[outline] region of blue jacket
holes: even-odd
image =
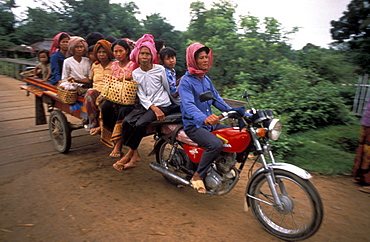
[[[66,58],[60,51],[58,51],[51,56],[50,61],[51,75],[49,79],[50,83],[54,85],[56,85],[59,80],[60,82],[62,74],[63,63]]]
[[[221,111],[228,111],[232,108],[225,103],[214,87],[209,77],[205,75],[201,81],[194,75],[193,75],[188,72],[187,71],[182,78],[178,89],[181,100],[181,107],[184,129],[187,130],[190,126],[203,127],[208,130],[212,130],[214,128],[212,126],[208,126],[204,124],[204,120],[210,115],[212,114],[211,106],[214,106]],[[204,102],[200,102],[199,97],[200,94],[207,91],[211,91],[218,102],[211,100]]]

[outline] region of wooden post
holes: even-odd
[[[353,107],[352,112],[356,114],[357,114],[358,100],[360,93],[360,86],[362,82],[362,76],[360,76],[358,82],[358,87],[356,88],[356,92],[355,94]]]

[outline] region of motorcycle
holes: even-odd
[[[237,120],[238,126],[218,130],[211,132],[223,141],[223,148],[221,154],[212,164],[203,180],[208,194],[215,195],[226,195],[236,186],[246,162],[252,160],[248,175],[249,180],[246,188],[244,204],[247,211],[250,209],[259,223],[266,231],[283,240],[304,240],[315,234],[321,225],[323,217],[323,205],[319,193],[310,181],[311,176],[307,171],[291,164],[276,162],[268,140],[278,140],[282,127],[280,120],[275,118],[271,110],[256,110],[251,107],[246,91],[242,94],[250,108],[247,112],[230,111],[222,113],[220,122],[226,119]],[[182,127],[181,116],[171,115],[164,122],[155,122],[151,128],[156,141],[153,150],[149,155],[156,155],[156,162],[151,162],[150,167],[161,174],[166,180],[175,185],[192,187],[190,180],[195,172],[200,161],[204,149],[187,137]],[[211,92],[204,92],[199,97],[201,101],[215,100]],[[261,167],[253,172],[256,162],[261,162]],[[248,158],[249,153],[254,154],[253,159]]]

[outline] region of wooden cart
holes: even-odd
[[[23,76],[23,81],[27,83],[19,88],[27,91],[28,96],[30,92],[35,95],[35,103],[36,125],[39,125],[48,123],[49,131],[52,142],[56,150],[62,153],[67,153],[71,146],[71,133],[73,130],[82,128],[86,125],[87,115],[84,105],[84,98],[79,96],[78,96],[76,104],[71,105],[64,103],[57,97],[57,87],[48,83],[42,81],[33,77]],[[81,124],[77,125],[71,124],[67,119],[65,114],[69,114],[81,120]],[[47,104],[48,110],[50,114],[48,122],[47,122],[44,108],[44,104]]]

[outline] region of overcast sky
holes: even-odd
[[[281,23],[285,30],[291,30],[293,26],[302,27],[297,34],[291,36],[292,40],[290,42],[294,49],[300,49],[308,43],[328,48],[328,44],[332,41],[330,33],[330,21],[339,19],[347,9],[347,6],[352,0],[230,0],[238,5],[235,17],[239,21],[239,15],[247,15],[248,13],[261,19],[265,17],[274,17]],[[190,0],[132,0],[138,6],[141,13],[137,18],[142,20],[146,16],[154,13],[158,13],[167,19],[167,22],[174,26],[176,30],[185,31],[190,22],[189,9],[190,3],[196,1]],[[33,7],[40,6],[31,0],[16,0],[16,4],[22,6],[13,12],[18,15],[28,6]],[[204,0],[207,10],[215,0]],[[130,1],[122,0],[111,0],[110,3],[124,3]]]

